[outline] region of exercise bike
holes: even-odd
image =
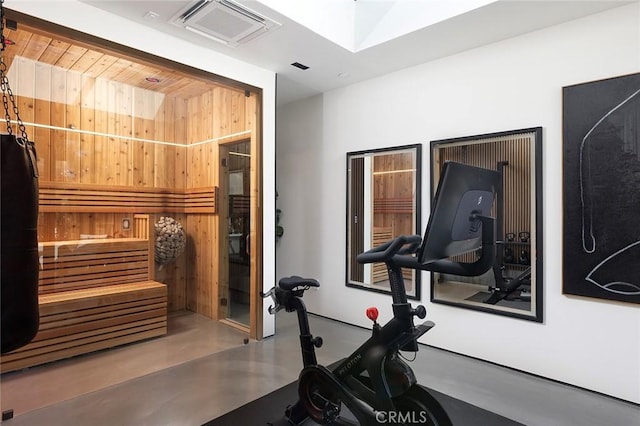
[[[480,258],[472,262],[460,262],[442,258],[441,254],[436,254],[437,259],[431,259],[434,244],[440,249],[442,240],[435,231],[435,237],[428,241],[429,229],[440,224],[441,218],[449,214],[448,200],[439,202],[440,187],[455,167],[445,167],[436,195],[436,203],[431,215],[424,242],[419,235],[401,236],[357,256],[357,261],[361,263],[385,262],[387,268],[393,303],[393,318],[383,326],[377,323],[377,312],[370,307],[366,315],[373,321],[372,336],[349,356],[329,368],[317,363],[315,348],[320,348],[323,342],[321,337],[313,337],[310,331],[308,315],[302,298],[305,290],[321,286],[317,280],[295,276],[284,278],[262,297],[272,297],[273,305],[269,307],[269,313],[274,314],[283,309],[289,312],[297,312],[303,367],[298,380],[298,402],[286,408],[285,415],[290,424],[300,425],[309,418],[320,425],[370,425],[391,424],[448,426],[452,424],[445,410],[426,388],[419,385],[413,371],[403,359],[400,352],[417,352],[419,348],[417,339],[436,325],[430,320],[416,326],[413,317],[426,318],[426,309],[421,304],[414,308],[408,303],[402,273],[402,268],[466,275],[480,275],[492,267],[495,254],[495,237],[493,219],[482,215],[479,203],[471,202],[471,210],[449,224],[455,228],[460,223],[465,229],[465,250],[469,245],[469,232],[482,237],[475,238],[474,246],[482,247]],[[344,406],[357,422],[340,415]],[[466,207],[469,203],[454,203],[457,209]]]
[[[322,338],[311,336],[306,308],[302,299],[304,291],[312,287],[319,287],[318,281],[295,276],[281,279],[277,285],[264,296],[273,296],[274,305],[268,309],[271,314],[283,309],[289,312],[297,311],[299,325],[303,364],[298,383],[299,401],[285,412],[290,424],[299,425],[308,417],[320,424],[350,424],[373,425],[385,424],[388,416],[412,416],[412,422],[435,425],[451,425],[447,414],[437,401],[423,388],[418,385],[414,373],[398,354],[400,350],[414,352],[418,350],[417,339],[435,325],[428,321],[416,327],[413,323],[413,316],[424,318],[427,312],[422,305],[413,310],[407,300],[399,268],[395,267],[388,272],[394,292],[394,317],[384,327],[375,322],[375,312],[369,310],[368,315],[374,322],[371,337],[351,355],[331,369],[317,364],[315,349],[322,346]],[[410,238],[401,237],[388,244],[381,256],[391,259],[405,242],[413,243],[422,241],[418,235]],[[340,417],[343,404],[359,423]]]

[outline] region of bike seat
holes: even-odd
[[[293,290],[297,287],[319,287],[320,285],[318,281],[314,279],[310,278],[305,278],[297,276],[293,276],[289,277],[281,278],[278,284],[281,289],[290,291]]]

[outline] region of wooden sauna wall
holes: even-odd
[[[11,81],[13,93],[20,93],[17,97],[21,119],[26,122],[107,134],[107,136],[29,126],[25,127],[29,136],[36,144],[40,176],[40,181],[116,186],[166,188],[184,188],[186,183],[186,148],[132,140],[131,137],[165,142],[186,143],[187,115],[187,101],[177,96],[165,95],[108,79],[108,73],[102,73],[100,77],[94,77],[91,68],[82,74],[74,70],[23,59],[15,58],[12,63],[12,75],[19,76]],[[122,219],[129,218],[133,224],[133,215],[144,211],[134,211],[126,213],[39,213],[38,241],[59,241],[80,239],[81,234],[105,235],[109,238],[133,237],[133,229],[122,230]],[[186,308],[186,259],[183,255],[175,263],[165,266],[156,275],[156,280],[168,284],[169,296],[169,311],[181,310]],[[181,223],[186,223],[186,214],[172,214]],[[152,214],[151,218],[154,223],[161,214]]]
[[[136,141],[130,137],[161,141],[184,143],[186,136],[186,101],[177,97],[168,96],[122,83],[108,80],[108,76],[92,77],[89,71],[83,73],[26,60],[15,60],[12,64],[12,75],[18,76],[17,83],[12,81],[12,88],[17,95],[22,121],[48,125],[70,130],[58,130],[27,126],[27,132],[35,142],[38,153],[41,180],[86,184],[169,188],[184,187],[185,179],[184,148]],[[101,136],[75,132],[72,128],[114,136]]]
[[[216,139],[248,130],[246,97],[243,91],[219,87],[188,99],[187,114],[190,120],[187,129],[187,142],[192,145],[187,151],[186,188],[195,188],[207,186],[220,186],[219,177],[219,144],[227,141],[238,140],[238,137]],[[186,227],[191,238],[187,247],[188,270],[186,307],[190,310],[212,318],[219,318],[218,308],[222,297],[226,297],[224,290],[220,289],[219,275],[217,265],[225,262],[226,252],[220,253],[219,228],[220,230],[219,214],[193,214],[188,216]]]
[[[121,83],[31,61],[13,60],[14,75],[19,76],[12,84],[12,90],[16,93],[21,117],[25,121],[68,129],[72,128],[111,135],[106,136],[27,126],[27,132],[36,144],[41,181],[136,187],[177,188],[192,188],[217,185],[217,141],[190,148],[137,141],[129,137],[184,144],[193,143],[245,130],[244,92],[220,88],[190,99],[160,94]],[[189,236],[188,253],[173,263],[156,270],[156,279],[169,285],[169,310],[173,311],[188,308],[206,315],[212,316],[212,304],[209,300],[215,278],[215,269],[217,217],[212,214],[170,214],[184,225]],[[131,213],[40,213],[38,235],[39,241],[57,241],[79,239],[81,234],[106,235],[110,238],[129,237],[133,231],[121,229],[122,219],[132,217]],[[152,224],[163,214],[150,214]]]
[[[373,177],[374,228],[390,228],[393,236],[416,234],[415,225],[414,191],[415,185],[415,154],[411,152],[374,156]],[[386,172],[393,171],[391,174]]]
[[[218,144],[229,140],[201,142],[248,130],[255,131],[244,136],[256,144],[257,120],[255,94],[247,98],[243,90],[226,88],[207,81],[186,78],[171,71],[153,69],[122,58],[104,54],[41,35],[19,30],[8,34],[17,44],[8,48],[4,56],[22,120],[28,122],[59,127],[55,129],[27,126],[28,135],[36,144],[41,181],[99,185],[183,189],[218,185]],[[174,263],[155,269],[155,280],[168,284],[170,311],[188,309],[216,318],[217,295],[218,217],[213,214],[170,213],[184,226],[188,235],[187,252]],[[79,238],[81,234],[106,235],[113,238],[130,237],[133,231],[121,229],[122,219],[147,212],[134,210],[130,213],[41,213],[39,225],[39,241],[59,241]],[[130,83],[150,72],[172,87],[160,94],[151,83],[142,82],[137,88]],[[142,142],[130,139],[137,138],[180,144],[185,147]],[[106,134],[95,135],[73,132],[72,128]],[[152,225],[163,214],[149,213]]]

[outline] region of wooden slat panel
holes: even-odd
[[[364,158],[352,158],[349,178],[350,186],[348,191],[349,195],[350,216],[348,220],[349,234],[348,248],[349,252],[350,270],[349,281],[364,282],[364,264],[357,262],[357,255],[363,252],[365,243],[364,232],[364,207]]]
[[[138,271],[138,273],[132,274],[128,274],[124,279],[122,273],[112,275],[111,277],[102,276],[101,278],[91,279],[87,278],[83,280],[56,282],[49,284],[43,284],[40,286],[41,294],[54,294],[58,292],[73,291],[73,290],[86,289],[92,287],[102,287],[106,285],[110,285],[126,283],[134,283],[145,279],[149,276],[147,271]]]
[[[50,109],[50,124],[57,127],[66,128],[66,119],[65,115],[66,111],[66,72],[60,68],[51,67],[51,90],[49,107]],[[73,177],[74,171],[67,167],[66,156],[66,136],[67,132],[58,130],[51,130],[51,165],[52,167],[51,180],[63,182],[68,180]]]
[[[6,63],[9,68],[16,56],[20,56],[65,69],[81,72],[92,77],[101,77],[166,94],[179,93],[186,98],[202,95],[220,84],[189,77],[181,73],[149,64],[144,64],[102,53],[87,47],[56,39],[46,35],[33,33],[21,26],[17,31],[7,30],[7,37],[16,43],[8,46],[4,54]],[[156,77],[159,81],[155,82],[146,80],[147,77]]]
[[[136,214],[134,217],[134,234],[136,238],[149,239],[150,221],[149,215],[145,214]]]
[[[124,239],[93,239],[58,242],[44,242],[39,245],[42,269],[39,275],[39,291],[41,295],[66,291],[149,280],[149,260],[148,243],[147,239],[122,238]],[[46,304],[46,298],[41,301],[41,305]],[[85,296],[92,293],[84,293]]]
[[[386,227],[384,228],[373,228],[372,243],[372,247],[376,247],[387,242],[393,238],[393,231],[391,227]],[[373,263],[372,266],[372,283],[388,280],[388,275],[385,263]]]
[[[143,246],[144,241],[137,238],[121,238],[119,239],[90,239],[72,240],[61,242],[47,241],[49,242],[40,242],[39,245],[46,255],[53,255],[57,252],[60,257],[62,250],[67,250],[72,251],[74,255],[85,253],[92,253],[125,250],[140,250]]]
[[[86,53],[88,49],[78,46],[70,45],[65,51],[58,59],[55,64],[55,66],[65,69],[71,69],[76,62]]]
[[[167,140],[171,140],[180,143],[185,143],[188,141],[187,136],[187,130],[192,122],[188,117],[187,100],[175,97],[174,96],[173,101],[171,116],[169,111],[165,111],[166,121],[166,126],[165,133]],[[173,161],[166,161],[165,166],[167,169],[165,177],[166,183],[155,185],[160,187],[169,186],[180,188],[187,188],[187,154],[186,150],[175,146],[170,146],[167,151],[167,158],[173,159]],[[214,169],[210,172],[215,173],[217,169],[217,162]],[[190,185],[191,187],[195,187],[195,185]]]
[[[104,54],[95,62],[85,70],[84,70],[83,74],[89,77],[95,78],[101,75],[107,69],[116,62],[118,58],[114,56],[110,55]]]
[[[166,306],[165,290],[159,287],[153,291],[147,289],[142,292],[137,293],[139,299],[124,298],[124,292],[116,293],[116,298],[110,298],[111,303],[107,304],[99,304],[90,307],[86,299],[81,303],[78,302],[83,299],[74,300],[75,308],[69,304],[62,309],[60,306],[62,302],[50,303],[47,304],[47,314],[42,316],[41,321],[40,332],[64,326],[77,325],[87,321],[93,322],[110,317],[115,305],[121,314],[131,314],[148,310],[154,310],[161,309]],[[71,291],[65,293],[72,293],[77,295],[80,291]],[[42,300],[46,297],[51,295],[43,295]],[[121,285],[110,286],[117,287]]]
[[[60,359],[166,334],[167,290],[166,285],[153,281],[114,285],[96,288],[41,295],[40,300],[41,325],[38,333],[31,343],[18,350],[2,356],[2,372],[10,371]]]
[[[81,124],[81,102],[82,80],[81,74],[73,72],[65,72],[66,82],[66,92],[65,113],[66,127],[75,128],[79,128]],[[82,154],[80,140],[80,134],[73,132],[64,132],[65,140],[64,146],[65,154],[65,182],[80,182],[80,178],[82,169],[81,164],[81,158]]]
[[[185,196],[184,213],[207,213],[212,214],[217,213],[216,208],[218,197],[218,188],[214,187],[212,192],[211,188],[199,188],[189,189],[185,191]]]
[[[3,373],[58,360],[130,343],[164,335],[166,334],[166,322],[163,322],[143,327],[131,328],[118,332],[114,332],[94,338],[89,338],[74,340],[77,345],[70,347],[65,347],[55,351],[44,353],[40,355],[28,357],[23,357],[13,360],[2,361],[1,368]]]
[[[140,187],[118,186],[106,186],[82,184],[67,184],[55,182],[41,182],[39,194],[40,212],[130,212],[134,211],[153,212],[159,212],[216,213],[216,197],[215,188],[196,188],[185,191],[179,190]]]
[[[51,68],[43,64],[35,63],[35,86],[34,101],[35,109],[34,122],[39,123],[51,123],[50,101],[52,80],[51,79]],[[36,127],[32,136],[30,133],[30,139],[34,139],[36,146],[38,158],[38,165],[40,176],[40,180],[52,180],[51,176],[52,172],[51,157],[51,129]]]
[[[250,200],[249,196],[245,195],[229,195],[230,203],[230,210],[229,215],[238,214],[249,214],[250,210]]]
[[[415,154],[409,151],[403,152],[377,155],[373,157],[373,227],[391,227],[394,236],[403,235],[409,235],[415,233],[415,209],[413,204],[415,187]]]
[[[67,326],[63,328],[59,328],[41,331],[38,334],[38,339],[31,342],[29,346],[30,353],[38,352],[43,353],[51,350],[53,345],[57,345],[64,343],[98,334],[103,334],[108,332],[130,328],[132,323],[141,325],[162,322],[162,318],[158,319],[162,314],[162,310],[146,310],[133,314],[113,317],[98,321],[82,322],[74,326]]]
[[[187,288],[186,301],[187,309],[212,318],[216,318],[216,311],[217,303],[214,304],[212,292],[216,291],[218,286],[212,286],[210,282],[216,282],[218,278],[217,269],[211,259],[216,259],[211,254],[211,247],[218,247],[220,235],[216,228],[218,224],[213,215],[188,215],[187,220],[187,227],[190,231],[190,236],[193,240],[193,244],[187,245],[186,268],[187,280],[193,288]],[[196,249],[201,247],[206,247],[207,251]],[[220,263],[224,261],[221,255]]]
[[[82,73],[87,77],[86,71],[92,67],[95,64],[102,60],[105,55],[99,52],[90,49],[86,49],[84,53],[77,58],[69,68],[70,70]]]
[[[113,295],[117,295],[118,299],[126,296],[126,300],[136,300],[145,294],[154,297],[164,294],[165,286],[159,283],[152,281],[145,281],[145,282],[125,284],[117,286],[109,286],[79,291],[74,291],[44,295],[39,297],[43,315],[48,315],[56,311],[48,305],[58,308],[66,303],[65,309],[69,309],[73,308],[73,304],[80,303],[80,307],[87,307],[87,301],[92,300],[97,303]]]
[[[51,40],[45,51],[36,59],[40,62],[48,64],[53,65],[64,55],[68,48],[70,48],[71,44],[63,41],[57,40]]]
[[[105,132],[107,129],[108,115],[108,82],[103,79],[96,78],[93,85],[94,97],[94,131],[99,132]],[[92,183],[99,183],[103,184],[109,181],[109,168],[110,164],[106,162],[107,160],[107,150],[110,142],[108,137],[96,135],[94,138],[94,149],[93,153],[94,161],[94,169],[91,174],[92,176]]]
[[[374,213],[401,213],[414,214],[414,198],[392,198],[390,199],[374,199]]]

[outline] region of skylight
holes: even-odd
[[[357,52],[388,41],[497,1],[498,0],[321,0],[259,0],[260,2],[304,26],[323,37],[352,52]]]

